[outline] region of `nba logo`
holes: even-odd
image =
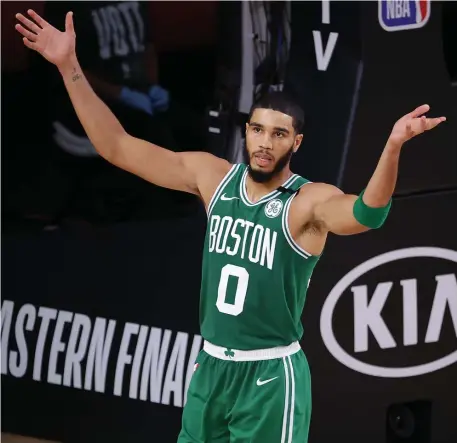
[[[390,32],[397,31],[421,28],[427,23],[431,12],[431,0],[378,0],[378,16],[381,27],[385,30]]]

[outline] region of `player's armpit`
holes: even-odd
[[[117,145],[115,149],[111,149],[112,156],[106,159],[119,167],[132,173],[156,185],[170,189],[191,193],[199,196],[206,202],[205,196],[210,193],[213,183],[216,188],[218,183],[228,171],[231,166],[227,161],[205,152],[192,152],[176,153],[124,133],[117,138]]]
[[[313,218],[326,228],[326,230],[338,235],[349,235],[358,234],[369,230],[369,228],[359,223],[354,216],[353,211],[357,196],[350,194],[345,194],[337,188],[330,185],[323,184],[316,191],[319,196],[313,210]]]

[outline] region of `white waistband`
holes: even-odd
[[[267,360],[286,357],[295,353],[301,349],[299,342],[294,342],[287,346],[278,347],[245,351],[247,350],[239,350],[217,346],[205,341],[204,342],[203,350],[210,355],[218,359],[236,361],[246,361]]]

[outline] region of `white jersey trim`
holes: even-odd
[[[210,201],[208,206],[207,213],[208,218],[209,218],[215,204],[219,198],[225,188],[241,166],[241,164],[236,164],[231,167],[231,168],[221,181],[215,191]]]
[[[248,172],[248,166],[243,174],[242,178],[240,182],[240,190],[239,190],[242,202],[249,207],[253,207],[264,203],[278,196],[282,193],[276,190],[275,190],[264,196],[256,202],[252,203],[249,199],[246,189],[246,179]],[[282,187],[286,188],[294,183],[299,177],[297,174],[294,174],[286,180],[282,185]]]
[[[293,200],[297,194],[294,194],[286,201],[283,213],[282,220],[282,226],[284,235],[291,248],[299,255],[305,259],[307,259],[313,255],[305,250],[300,246],[298,244],[293,238],[290,231],[288,221],[289,212],[291,204]],[[301,185],[299,189],[305,185],[313,182],[307,182]]]

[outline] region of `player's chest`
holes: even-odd
[[[271,270],[277,254],[282,250],[284,242],[283,225],[284,203],[280,200],[276,205],[273,199],[265,204],[247,207],[241,201],[234,199],[226,202],[222,210],[218,210],[220,205],[216,206],[210,216],[207,229],[207,252],[211,254],[214,259],[229,257],[233,260],[249,262]]]
[[[272,229],[277,229],[281,228],[284,216],[286,215],[286,202],[279,198],[272,198],[267,201],[253,204],[248,204],[239,197],[233,197],[223,194],[216,204],[211,214],[211,219],[214,215],[216,218],[225,218],[226,223],[232,223],[228,220],[233,220],[233,222],[237,220],[248,226],[251,224],[266,227]]]

